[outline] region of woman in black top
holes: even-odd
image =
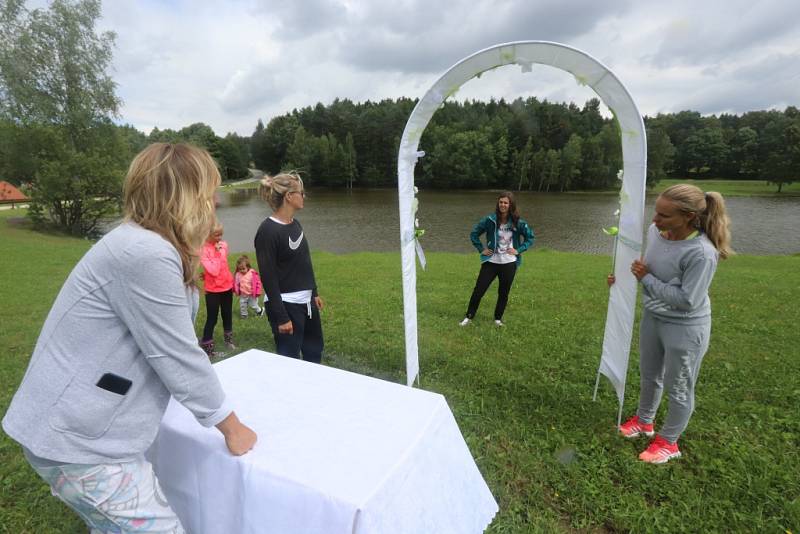
[[[323,300],[318,296],[309,247],[302,227],[293,215],[304,207],[305,194],[302,179],[294,172],[265,177],[261,183],[261,195],[273,209],[273,214],[262,222],[256,234],[255,241],[256,256],[266,297],[265,306],[275,341],[276,353],[299,359],[301,354],[304,360],[320,364],[323,350],[323,337],[319,311],[323,308]]]

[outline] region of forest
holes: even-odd
[[[455,102],[446,102],[434,116],[419,145],[426,154],[416,166],[416,183],[421,187],[467,189],[496,188],[520,190],[553,191],[606,189],[613,186],[622,164],[619,130],[615,119],[603,116],[599,99],[590,99],[581,108],[573,103],[552,103],[531,97],[527,99]],[[319,104],[272,118],[266,126],[259,120],[250,140],[251,158],[256,167],[270,173],[289,168],[302,171],[310,184],[337,187],[380,187],[396,185],[396,159],[402,131],[416,101],[404,98],[374,102],[355,103],[340,98],[327,106]],[[693,110],[644,118],[648,144],[648,182],[650,186],[665,177],[744,179],[764,179],[779,187],[796,179],[800,161],[800,110],[791,106],[784,110],[754,111],[739,115],[704,116]]]

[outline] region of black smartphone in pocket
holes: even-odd
[[[128,379],[112,373],[105,373],[96,384],[97,387],[120,395],[126,395],[132,384],[132,381]]]

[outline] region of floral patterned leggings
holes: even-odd
[[[86,522],[92,534],[109,533],[150,533],[185,534],[180,521],[169,505],[160,488],[150,463],[143,458],[130,462],[90,465],[76,464],[54,465],[40,465],[29,457],[31,464],[36,472],[50,485],[52,494],[62,500]]]

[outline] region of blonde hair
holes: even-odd
[[[286,171],[273,176],[266,175],[261,181],[261,184],[259,189],[261,197],[275,210],[279,209],[283,204],[286,193],[299,191],[303,191],[303,182],[297,171]]]
[[[213,159],[207,151],[187,144],[154,143],[142,150],[131,162],[123,186],[123,210],[124,218],[159,234],[176,248],[181,258],[184,284],[195,285],[194,274],[199,264],[199,252],[215,222],[214,194],[221,181],[219,172]]]
[[[216,233],[223,233],[224,231],[224,226],[215,216],[213,224],[210,231],[209,232],[207,239],[209,239]]]
[[[696,186],[688,184],[676,184],[663,191],[660,196],[672,201],[681,212],[695,214],[694,224],[699,229],[703,231],[718,251],[721,258],[725,259],[735,253],[731,248],[730,220],[728,216],[723,196],[717,192],[704,192]]]
[[[248,270],[252,268],[249,257],[246,255],[242,255],[237,259],[236,266],[236,270],[238,271],[240,267],[240,266],[244,265],[246,266]]]

